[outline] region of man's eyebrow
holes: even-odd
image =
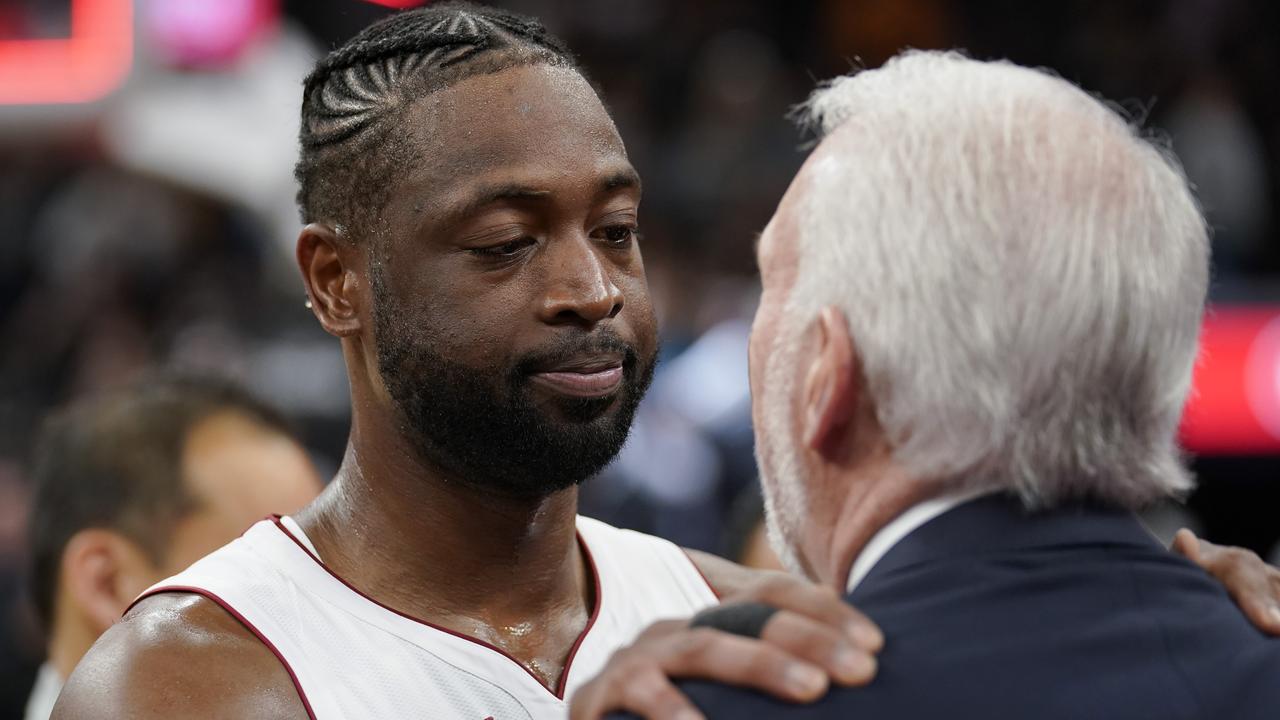
[[[513,183],[501,183],[482,187],[469,198],[448,211],[450,218],[461,219],[470,216],[490,205],[505,201],[519,201],[540,200],[550,196],[552,191]],[[609,174],[600,184],[601,192],[611,192],[619,189],[634,188],[638,190],[642,184],[639,175],[631,168]]]
[[[449,210],[447,214],[452,218],[459,219],[467,217],[490,205],[505,201],[519,201],[538,200],[549,196],[552,191],[511,183],[513,184],[499,184],[483,186],[467,199]]]
[[[641,181],[637,172],[633,169],[628,168],[624,170],[620,170],[611,174],[605,178],[601,184],[602,191],[609,192],[620,189],[632,189],[641,190]]]

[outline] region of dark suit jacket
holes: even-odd
[[[875,681],[865,688],[835,689],[823,701],[799,709],[750,691],[700,682],[685,683],[682,688],[710,718],[984,718],[1112,718],[1280,720],[1280,639],[1267,638],[1252,626],[1216,581],[1158,544],[1131,514],[1080,506],[1029,516],[1013,498],[990,496],[961,505],[918,528],[890,550],[847,599],[879,623],[887,639]]]

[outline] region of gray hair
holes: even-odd
[[[1032,507],[1080,496],[1133,508],[1193,486],[1176,446],[1175,432],[1190,383],[1208,280],[1208,231],[1176,158],[1145,138],[1116,111],[1056,75],[1003,62],[978,62],[954,53],[911,51],[877,69],[839,78],[817,89],[797,114],[833,146],[813,161],[802,213],[800,270],[787,302],[786,317],[807,320],[828,304],[841,308],[847,317],[876,412],[900,462],[915,476],[960,486],[991,485],[1015,490]]]

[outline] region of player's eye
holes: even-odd
[[[481,248],[474,248],[469,251],[474,254],[481,257],[497,259],[513,258],[537,242],[534,238],[528,236],[497,245]]]
[[[628,225],[612,225],[603,229],[602,236],[609,244],[620,247],[628,245],[639,237],[639,232],[636,227]]]

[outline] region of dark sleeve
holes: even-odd
[[[802,717],[807,718],[838,717],[826,714],[832,709],[825,699],[810,705],[800,706],[773,698],[757,691],[705,681],[689,681],[677,682],[678,687],[709,720],[727,719],[784,718]],[[612,713],[606,716],[610,720],[642,720],[639,716],[629,713]]]

